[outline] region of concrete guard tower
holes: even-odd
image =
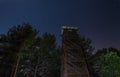
[[[62,58],[61,75],[61,77],[90,77],[87,65],[83,51],[81,50],[80,43],[80,39],[78,33],[77,34],[78,28],[74,27],[67,27],[63,26],[62,29],[62,49],[63,53]]]

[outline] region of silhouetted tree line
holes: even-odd
[[[60,77],[61,58],[61,47],[59,47],[56,43],[56,39],[55,35],[48,33],[44,33],[42,36],[38,35],[39,31],[37,29],[31,28],[33,27],[29,24],[21,24],[23,25],[12,26],[7,33],[0,36],[0,77]],[[120,52],[118,49],[114,48],[105,48],[98,50],[94,55],[93,52],[94,48],[92,47],[91,42],[92,42],[91,39],[80,36],[80,40],[81,40],[80,44],[81,44],[82,51],[84,51],[89,70],[91,77],[118,77],[120,76],[119,71],[120,73]]]

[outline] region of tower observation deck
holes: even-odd
[[[62,60],[61,73],[61,77],[90,77],[87,65],[84,54],[81,48],[80,41],[81,43],[80,38],[78,32],[77,34],[78,28],[76,27],[64,27],[66,26],[62,27],[62,53],[63,51]]]

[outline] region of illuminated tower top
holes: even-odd
[[[72,35],[73,36],[74,35],[78,35],[78,32],[77,34],[78,28],[76,27],[71,27],[63,26],[61,30],[61,34],[64,36],[70,37]]]

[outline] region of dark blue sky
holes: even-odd
[[[60,40],[60,32],[61,26],[75,26],[79,28],[79,31],[81,35],[91,38],[93,42],[92,41],[93,46],[97,49],[100,48],[114,46],[112,47],[120,48],[120,34],[119,36],[120,30],[120,0],[0,0],[0,34],[3,34],[7,32],[9,28],[15,25],[20,24],[26,23],[28,22],[34,26],[32,27],[39,29],[41,33],[47,32],[54,33],[57,37],[58,40]]]

